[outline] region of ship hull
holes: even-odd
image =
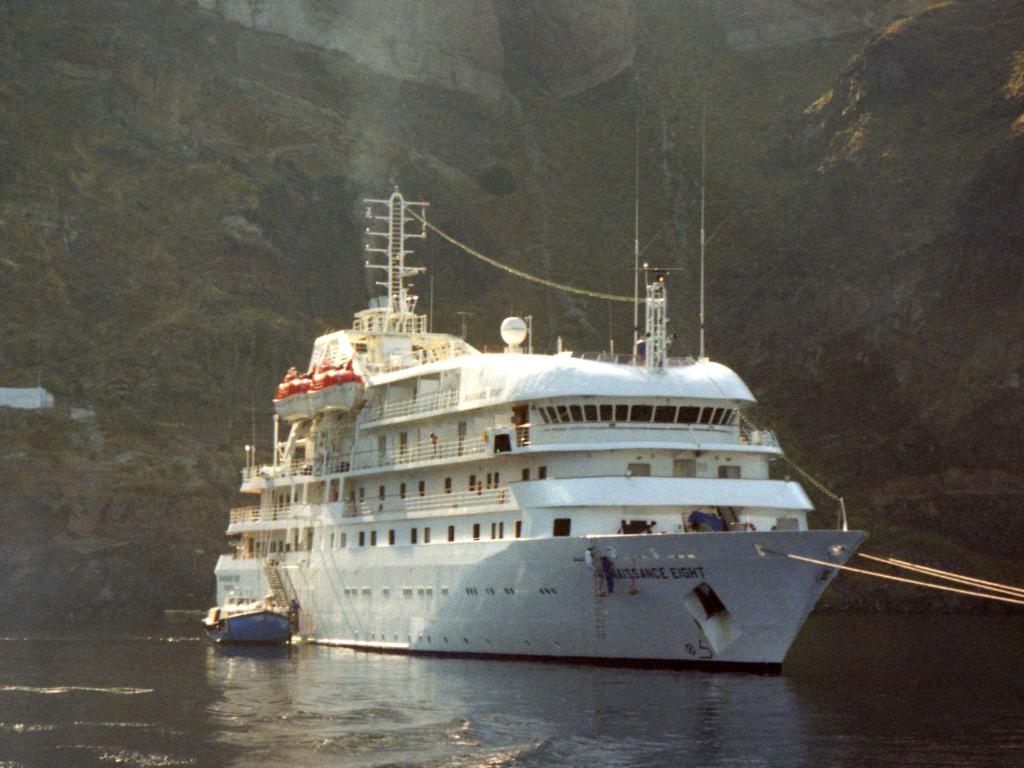
[[[777,671],[804,621],[838,570],[786,558],[787,552],[841,566],[865,540],[864,532],[789,531],[571,537],[467,542],[400,547],[372,547],[288,553],[283,568],[303,607],[300,634],[313,641],[379,652],[549,660],[610,665]],[[218,586],[224,592],[241,587],[257,593],[266,587],[259,562],[223,558],[218,565]]]

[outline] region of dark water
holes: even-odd
[[[0,640],[0,768],[55,766],[868,766],[1024,766],[1024,618],[819,617],[809,622],[780,677],[608,669],[536,664],[389,657],[311,646],[281,652],[227,653],[195,639],[160,637],[7,637]]]

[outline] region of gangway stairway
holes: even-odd
[[[264,572],[267,579],[268,585],[276,603],[281,606],[288,606],[294,596],[289,591],[286,587],[277,562],[272,560],[269,560],[264,563]]]

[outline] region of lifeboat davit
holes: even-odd
[[[317,366],[313,371],[299,375],[293,367],[278,387],[274,400],[276,412],[287,421],[313,417],[318,412],[352,410],[362,399],[364,377],[355,372],[351,358],[344,366],[325,364]]]

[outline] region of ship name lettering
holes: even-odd
[[[615,568],[615,577],[619,579],[662,579],[666,580],[687,579],[704,579],[703,567],[695,566],[691,567],[675,567],[635,568]]]

